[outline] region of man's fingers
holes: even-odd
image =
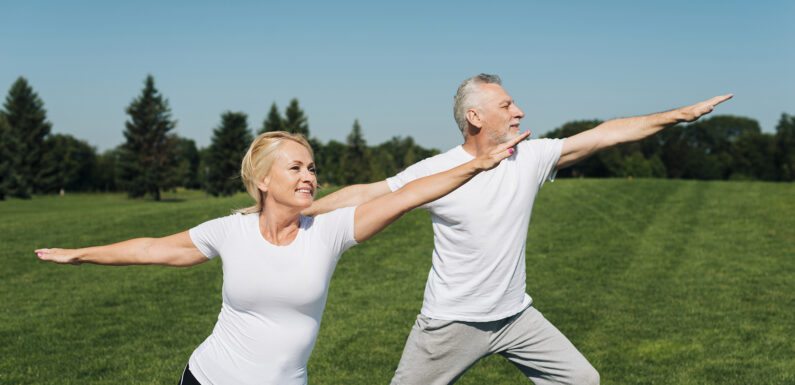
[[[714,107],[723,102],[733,97],[733,94],[729,94],[725,95],[717,96],[709,100],[709,104]]]

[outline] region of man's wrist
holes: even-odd
[[[687,122],[688,118],[684,108],[678,108],[667,112],[671,115],[670,116],[669,120],[674,124],[678,123]]]

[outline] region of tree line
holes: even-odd
[[[53,134],[42,101],[23,77],[18,78],[11,87],[0,112],[0,200],[10,197],[28,198],[33,194],[46,194],[67,191],[125,191],[132,197],[150,196],[159,201],[161,191],[182,187],[204,190],[213,195],[228,195],[244,190],[239,178],[240,161],[255,135],[244,112],[222,112],[208,147],[199,149],[193,140],[177,136],[168,100],[156,89],[152,75],[145,79],[142,91],[125,110],[128,116],[123,132],[125,141],[115,148],[99,153],[87,142],[66,134]],[[794,181],[795,176],[795,117],[783,113],[773,134],[762,133],[758,121],[745,117],[722,115],[704,119],[688,125],[678,125],[638,142],[609,149],[559,172],[558,177],[657,177],[693,179],[734,179],[780,181]],[[437,154],[439,150],[422,148],[410,137],[397,137],[375,146],[368,146],[363,136],[361,125],[355,120],[345,143],[333,140],[325,143],[310,135],[308,120],[297,99],[292,99],[282,114],[274,102],[256,133],[282,130],[306,136],[314,151],[318,182],[324,185],[344,185],[382,180],[421,159]],[[570,121],[543,136],[551,138],[567,137],[597,126],[601,120]]]
[[[204,190],[213,195],[229,195],[245,189],[239,178],[240,162],[254,136],[246,113],[227,111],[221,114],[220,121],[213,131],[210,146],[199,149],[193,140],[177,136],[174,131],[176,127],[168,101],[157,89],[151,75],[145,79],[143,89],[125,109],[128,116],[123,131],[125,142],[112,149],[100,153],[85,141],[68,134],[51,133],[52,125],[47,119],[43,101],[23,77],[18,78],[11,87],[0,112],[0,201],[10,197],[29,198],[34,194],[47,194],[68,191],[125,191],[132,197],[150,196],[159,201],[162,192],[179,187]],[[439,150],[422,148],[410,137],[395,137],[377,146],[368,146],[363,136],[361,125],[355,120],[345,143],[333,140],[325,143],[310,135],[308,119],[295,97],[285,109],[283,116],[274,102],[257,133],[281,130],[305,135],[314,150],[318,182],[322,185],[343,185],[380,180],[392,175],[418,160],[437,154]]]
[[[702,119],[687,125],[676,125],[638,142],[617,146],[602,152],[558,172],[558,177],[645,177],[714,180],[744,180],[795,181],[795,117],[782,113],[774,134],[763,133],[758,122],[751,118],[727,115],[720,115]],[[598,120],[583,120],[570,122],[544,135],[549,138],[564,138],[592,128],[603,122]]]

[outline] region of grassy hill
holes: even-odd
[[[779,384],[795,382],[795,190],[793,183],[614,180],[561,180],[545,185],[538,197],[531,222],[527,251],[528,290],[539,310],[567,335],[601,373],[603,384]],[[172,234],[249,204],[247,196],[208,198],[201,193],[183,191],[164,202],[129,200],[118,194],[50,196],[0,203],[0,384],[175,383],[192,350],[211,332],[221,304],[221,265],[218,259],[192,268],[78,266],[62,266],[39,261],[31,250],[40,247],[76,247],[114,242],[130,238]],[[432,246],[429,214],[415,210],[371,240],[347,251],[333,278],[320,334],[309,367],[310,384],[388,384],[422,300]],[[498,355],[479,361],[458,384],[511,384],[524,382],[519,371]]]

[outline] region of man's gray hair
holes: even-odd
[[[454,99],[454,118],[462,134],[465,138],[467,134],[468,123],[466,115],[467,110],[473,107],[479,106],[480,100],[475,96],[479,91],[479,84],[496,84],[501,85],[501,81],[500,76],[481,73],[466,80],[460,85]]]

